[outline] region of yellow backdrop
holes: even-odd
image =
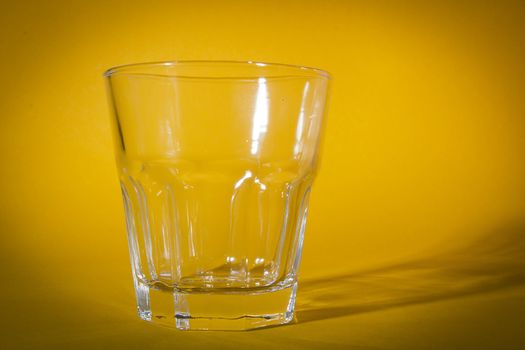
[[[60,348],[149,348],[244,346],[267,348],[276,343],[288,348],[318,347],[407,349],[456,348],[491,344],[488,334],[498,334],[499,349],[518,345],[519,324],[525,322],[523,284],[525,265],[525,5],[518,1],[205,1],[22,1],[0,3],[0,144],[2,164],[0,175],[0,260],[2,268],[2,334],[9,349],[34,346]],[[268,61],[313,66],[328,70],[334,76],[320,172],[313,189],[303,258],[297,324],[251,333],[178,333],[139,322],[135,315],[123,213],[113,153],[107,99],[102,73],[111,66],[127,63],[175,59],[217,59]]]

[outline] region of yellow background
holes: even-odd
[[[525,5],[519,1],[161,1],[24,1],[0,3],[0,145],[2,165],[0,169],[0,261],[2,268],[0,287],[0,340],[6,349],[43,348],[66,349],[235,348],[466,349],[517,349],[525,347],[525,288]],[[218,59],[268,61],[314,66],[328,70],[334,77],[319,177],[314,184],[302,265],[297,324],[248,333],[183,333],[146,324],[136,318],[121,200],[114,161],[107,100],[102,72],[111,65],[173,59]]]

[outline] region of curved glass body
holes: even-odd
[[[310,189],[315,174],[329,77],[325,72],[316,69],[274,64],[246,62],[211,62],[188,61],[130,65],[113,68],[106,72],[113,112],[116,156],[125,208],[131,261],[140,318],[169,324],[181,329],[246,329],[289,322],[293,317],[298,266],[300,260]]]

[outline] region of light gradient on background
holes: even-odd
[[[147,343],[169,348],[174,344],[216,348],[218,344],[267,348],[274,338],[290,348],[318,347],[407,349],[464,348],[495,344],[501,349],[517,349],[525,306],[524,293],[514,290],[524,281],[525,261],[525,67],[525,6],[520,2],[457,1],[433,2],[343,1],[69,1],[22,1],[0,3],[0,59],[2,70],[0,106],[1,191],[0,210],[0,258],[3,268],[2,307],[9,316],[0,321],[9,348],[39,347],[67,348],[138,347]],[[123,213],[113,154],[107,99],[101,72],[117,64],[168,59],[219,59],[267,61],[316,66],[330,71],[334,78],[319,176],[313,188],[301,273],[304,288],[299,293],[299,325],[248,334],[174,334],[139,322],[135,317]]]

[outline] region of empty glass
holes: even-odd
[[[106,74],[113,111],[116,157],[125,209],[130,254],[139,315],[142,319],[172,325],[179,329],[246,329],[286,323],[293,319],[297,282],[310,190],[318,161],[318,152],[329,77],[323,70],[288,65],[245,62],[181,61],[127,65],[109,69]]]

